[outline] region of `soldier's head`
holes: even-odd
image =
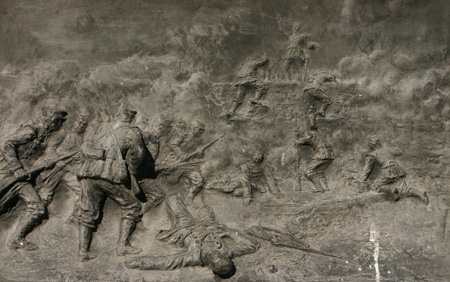
[[[77,133],[81,133],[85,132],[85,131],[87,127],[89,122],[86,116],[82,115],[81,114],[75,122],[73,130]]]
[[[264,154],[262,152],[258,151],[254,153],[252,157],[252,161],[255,163],[261,163],[264,159]]]
[[[49,131],[55,131],[59,130],[66,119],[67,112],[57,109],[48,107],[44,107],[41,109],[42,115],[42,119],[44,126],[46,126]]]
[[[380,139],[376,136],[372,136],[370,137],[369,138],[368,143],[369,149],[376,149],[380,147],[381,145]]]
[[[147,127],[149,123],[149,122],[148,118],[147,118],[143,116],[139,116],[136,121],[136,126],[142,130],[145,130]]]
[[[130,106],[123,104],[119,109],[120,122],[121,121],[126,123],[130,123],[134,120],[137,113],[138,112],[130,107]]]
[[[222,278],[230,278],[235,274],[236,270],[233,262],[231,258],[233,255],[232,251],[228,248],[224,242],[224,240],[217,235],[213,234],[210,234],[203,240],[202,245],[201,258],[204,265],[212,269],[213,272]]]

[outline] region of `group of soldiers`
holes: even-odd
[[[159,233],[158,239],[188,248],[186,252],[162,257],[148,256],[135,258],[124,263],[128,268],[153,269],[173,269],[178,267],[198,265],[208,266],[217,274],[226,277],[235,270],[232,260],[236,256],[257,251],[258,244],[237,231],[216,223],[213,210],[203,203],[199,215],[193,216],[186,206],[204,187],[244,198],[247,206],[252,200],[253,191],[269,192],[279,198],[283,197],[262,152],[256,152],[248,162],[242,165],[241,175],[207,183],[201,174],[199,164],[205,150],[223,137],[217,137],[197,150],[205,128],[202,123],[195,121],[189,126],[180,121],[175,123],[167,119],[158,120],[156,132],[150,132],[147,118],[141,116],[136,120],[137,112],[124,105],[115,119],[109,122],[100,121],[95,126],[89,124],[87,117],[81,116],[73,120],[73,125],[67,133],[60,130],[68,115],[66,111],[48,107],[42,108],[40,122],[21,126],[12,134],[1,139],[0,184],[0,211],[4,211],[15,198],[19,197],[26,205],[25,213],[20,219],[7,244],[10,249],[37,250],[38,246],[25,238],[42,220],[58,186],[64,185],[74,192],[77,204],[77,219],[79,226],[79,240],[78,257],[81,262],[96,258],[90,251],[92,236],[101,218],[101,210],[107,197],[114,200],[122,210],[121,226],[116,251],[117,256],[140,253],[142,249],[132,246],[129,239],[144,213],[165,199],[165,192],[155,185],[154,179],[170,177],[178,182],[185,177],[187,185],[186,197],[172,196],[167,199],[169,212],[173,222],[172,229]],[[308,115],[309,128],[298,133],[294,142],[295,146],[308,146],[315,152],[305,171],[298,171],[298,185],[303,175],[314,184],[314,192],[324,192],[329,190],[325,175],[325,171],[334,159],[332,147],[320,137],[316,120],[318,116],[324,117],[331,100],[324,89],[324,84],[335,81],[335,76],[324,74],[313,78],[303,90],[310,101]],[[428,204],[427,194],[408,186],[405,180],[406,174],[396,161],[393,154],[382,147],[379,138],[371,138],[365,164],[358,179],[360,193],[369,190],[368,179],[375,165],[380,165],[381,174],[372,184],[372,190],[392,194],[396,200],[406,197],[416,197]],[[241,68],[236,85],[237,91],[232,104],[226,115],[231,119],[249,91],[256,90],[256,97],[250,101],[256,105],[269,88],[256,78],[258,68],[267,65],[270,60],[263,58],[249,61]],[[291,65],[299,63],[307,67],[310,58],[305,55],[305,48],[313,50],[318,46],[299,32],[299,26],[295,26],[284,63],[289,78]],[[162,154],[165,160],[155,162]]]
[[[194,265],[208,266],[217,274],[225,277],[234,271],[233,257],[256,251],[259,244],[237,231],[215,223],[214,211],[203,203],[196,221],[187,208],[185,202],[191,202],[204,186],[204,179],[192,159],[201,158],[205,150],[221,137],[215,139],[202,148],[186,154],[204,131],[202,123],[194,122],[186,134],[182,129],[187,127],[181,121],[174,125],[166,119],[159,120],[156,132],[147,131],[148,121],[144,116],[135,121],[137,112],[125,106],[120,109],[117,119],[109,122],[100,121],[96,126],[91,125],[87,134],[88,121],[86,117],[82,116],[75,120],[68,133],[60,130],[67,117],[67,111],[51,108],[43,108],[40,123],[23,125],[12,134],[3,138],[0,144],[3,179],[0,185],[0,207],[3,211],[14,198],[19,197],[26,205],[25,215],[21,217],[7,244],[10,249],[20,249],[30,251],[38,249],[36,244],[26,240],[26,236],[40,223],[58,186],[65,185],[75,193],[77,201],[77,218],[79,225],[79,239],[78,258],[82,262],[96,258],[90,251],[92,236],[100,220],[102,207],[106,199],[110,198],[120,206],[122,213],[120,232],[116,250],[118,256],[141,253],[142,249],[132,246],[129,240],[143,214],[150,208],[162,202],[165,197],[164,191],[154,185],[154,179],[168,172],[176,178],[185,178],[189,181],[186,197],[181,198],[179,194],[167,198],[169,213],[173,219],[173,229],[160,233],[158,239],[188,247],[187,252],[169,256],[159,257],[148,256],[127,261],[125,265],[130,268],[153,269],[173,269],[178,267]],[[156,165],[155,160],[166,148],[165,159]],[[166,140],[172,127],[177,127],[169,140]],[[159,147],[162,140],[170,145],[164,148]]]

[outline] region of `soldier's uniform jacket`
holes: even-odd
[[[26,125],[21,127],[13,134],[4,138],[0,143],[0,148],[3,158],[0,165],[3,174],[12,173],[24,166],[29,169],[43,153],[47,145],[47,140],[50,134],[46,128],[42,126],[30,125]]]
[[[383,178],[391,179],[395,179],[406,176],[406,174],[402,168],[398,164],[394,159],[394,157],[392,153],[385,149],[378,149],[366,155],[366,164],[363,170],[362,175],[366,175],[370,174],[374,164],[377,163],[381,166],[381,173]]]
[[[83,145],[81,149],[83,155],[83,159],[80,170],[78,174],[79,178],[89,178],[102,179],[114,183],[123,183],[128,177],[128,171],[132,174],[136,174],[141,164],[143,163],[147,149],[141,133],[140,129],[125,123],[116,125],[113,129],[111,125],[105,124],[101,125],[93,132],[91,140],[87,140]]]
[[[317,136],[314,136],[314,137],[310,143],[315,152],[313,157],[311,158],[314,160],[333,160],[334,158],[333,154],[333,150],[331,146],[321,139],[317,138]]]
[[[288,50],[285,56],[285,59],[293,59],[298,58],[302,60],[305,60],[305,54],[303,48],[307,44],[308,38],[303,34],[299,34],[297,33],[290,36]]]
[[[257,74],[257,69],[264,64],[262,60],[253,60],[248,62],[243,63],[237,75],[237,80],[235,84],[235,86],[246,85],[248,85],[258,81]]]

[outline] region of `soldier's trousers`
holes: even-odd
[[[81,180],[81,191],[78,218],[78,223],[92,228],[96,228],[100,213],[100,209],[108,196],[110,198],[120,205],[123,212],[122,218],[132,220],[139,223],[141,216],[141,204],[131,191],[121,184],[114,184],[104,180],[85,178]]]
[[[43,214],[44,216],[45,210],[45,206],[38,193],[30,183],[22,182],[18,182],[7,194],[11,193],[12,195],[8,195],[9,198],[13,198],[17,196],[25,202],[26,206],[26,216],[28,216],[37,219],[41,218]]]

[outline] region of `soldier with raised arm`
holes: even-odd
[[[292,73],[291,75],[293,65],[297,67],[297,71],[299,75],[299,80],[303,81],[306,76],[307,69],[309,62],[310,58],[306,51],[309,50],[313,50],[317,49],[317,44],[309,39],[309,37],[307,34],[301,33],[301,23],[294,23],[292,30],[292,33],[289,38],[289,43],[286,54],[283,60],[283,66],[285,70],[286,74],[286,79],[291,82],[292,78]],[[304,69],[301,75],[302,69]]]
[[[0,149],[10,173],[14,175],[18,182],[8,190],[6,197],[11,198],[17,196],[26,203],[26,208],[25,214],[19,221],[8,243],[8,247],[12,249],[21,249],[29,251],[37,249],[37,245],[24,239],[41,220],[46,211],[44,203],[35,188],[37,175],[29,175],[27,169],[31,169],[37,161],[44,163],[48,163],[52,160],[39,160],[48,143],[48,140],[52,133],[59,130],[65,120],[67,113],[64,111],[51,108],[42,108],[42,119],[40,123],[21,126],[15,133],[4,138],[0,143]]]
[[[366,155],[365,164],[360,174],[359,179],[360,190],[361,192],[369,188],[367,181],[375,165],[379,165],[381,169],[380,175],[372,182],[372,188],[379,193],[387,193],[393,195],[396,200],[407,197],[418,197],[423,203],[427,205],[429,200],[426,192],[420,191],[408,186],[405,179],[406,178],[406,174],[396,161],[393,154],[389,151],[381,146],[380,140],[376,137],[371,137],[368,143],[369,147],[369,151]]]

